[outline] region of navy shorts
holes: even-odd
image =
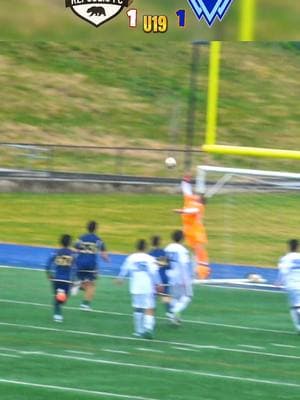
[[[168,294],[170,293],[169,286],[169,279],[167,275],[167,269],[162,267],[159,270],[159,272],[162,284],[163,284],[163,293],[167,295]]]
[[[84,282],[88,282],[95,281],[97,278],[97,272],[96,270],[94,271],[78,271],[77,276],[80,281]]]
[[[71,287],[71,283],[65,282],[53,281],[53,287],[54,293],[55,295],[58,289],[64,290],[67,296],[69,295],[70,287]]]

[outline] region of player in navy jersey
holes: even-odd
[[[171,300],[169,288],[169,282],[168,271],[170,268],[167,256],[165,250],[161,248],[161,238],[158,236],[152,236],[151,243],[152,247],[149,253],[151,256],[155,258],[159,267],[159,271],[160,277],[162,283],[163,289],[160,293],[161,296],[166,308],[166,312],[167,316],[170,316],[170,306]]]
[[[95,293],[96,286],[95,281],[98,275],[98,265],[97,258],[99,253],[104,261],[109,261],[109,260],[105,244],[100,237],[96,235],[97,228],[97,224],[94,220],[88,223],[87,228],[88,232],[80,237],[75,244],[78,254],[76,263],[77,265],[77,277],[81,283],[81,287],[85,292],[83,301],[79,308],[86,310],[92,310],[90,305]]]
[[[53,285],[54,295],[54,321],[62,323],[63,319],[61,307],[66,301],[69,295],[70,288],[75,274],[75,259],[76,255],[70,248],[72,239],[70,235],[62,235],[60,242],[63,247],[56,251],[49,259],[46,266],[46,271],[48,278],[52,281]]]

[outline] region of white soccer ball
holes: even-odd
[[[250,274],[248,277],[248,281],[251,283],[265,283],[266,281],[261,275],[257,274]]]
[[[168,168],[173,168],[175,167],[177,163],[175,158],[171,157],[169,157],[165,159],[165,164],[167,167]]]

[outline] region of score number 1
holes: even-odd
[[[127,15],[129,19],[129,27],[132,28],[136,28],[137,26],[137,9],[131,9],[127,11]]]
[[[145,15],[143,18],[144,31],[148,33],[152,31],[155,32],[166,32],[168,27],[168,17],[160,15],[150,16]],[[129,20],[129,28],[136,28],[138,23],[137,20],[138,12],[137,14],[137,9],[131,9],[126,12]],[[184,9],[176,10],[176,14],[178,18],[178,27],[185,27],[186,23],[186,12]],[[154,29],[150,29],[150,24],[151,26],[153,22]]]
[[[185,10],[181,10],[183,9],[176,11],[176,15],[178,16],[178,21],[179,27],[185,27],[186,21],[186,14]]]

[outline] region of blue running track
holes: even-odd
[[[11,244],[0,244],[0,266],[39,269],[44,269],[47,261],[54,249],[43,247],[28,246]],[[264,278],[267,284],[274,284],[277,276],[277,270],[273,268],[264,268],[251,266],[220,264],[211,263],[212,273],[210,279],[246,279],[251,274],[258,274]],[[120,267],[126,256],[123,254],[110,254],[110,263],[106,263],[100,260],[99,261],[99,267],[101,275],[107,275],[114,276],[118,274]]]

